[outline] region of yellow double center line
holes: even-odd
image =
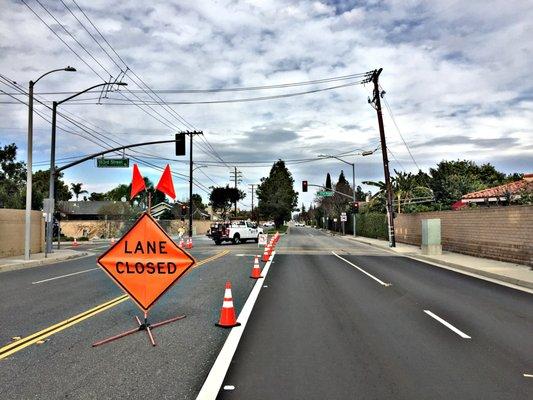
[[[0,348],[0,360],[5,358],[33,344],[63,330],[97,314],[113,307],[129,299],[129,295],[123,295],[99,305],[80,314],[76,315],[56,324]],[[190,269],[196,268],[209,262],[224,256],[230,252],[226,250],[198,262]]]

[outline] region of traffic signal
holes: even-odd
[[[307,192],[308,190],[308,181],[302,181],[302,192]]]
[[[179,133],[175,134],[175,141],[176,139],[175,146],[175,155],[178,156],[182,156],[186,154],[186,144],[185,135],[184,131]]]
[[[356,215],[359,211],[359,204],[358,202],[354,202],[354,213],[356,213]]]
[[[186,205],[182,205],[181,208],[181,220],[184,221],[185,219],[186,214],[187,216],[187,207]]]

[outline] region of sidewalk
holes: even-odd
[[[363,237],[357,237],[343,236],[345,238],[378,247],[408,257],[422,261],[432,263],[438,266],[443,266],[492,279],[531,289],[533,289],[533,271],[528,266],[524,265],[465,255],[463,254],[443,251],[441,255],[423,255],[420,248],[416,246],[401,243],[397,243],[395,248],[390,248],[388,241]]]
[[[77,251],[69,249],[62,250],[55,250],[45,258],[44,253],[31,254],[30,260],[24,260],[24,256],[22,255],[10,257],[0,258],[0,272],[2,272],[31,267],[50,264],[63,261],[82,257],[90,254],[90,252],[84,251]]]

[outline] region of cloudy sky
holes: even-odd
[[[533,9],[529,0],[481,1],[350,0],[334,1],[141,1],[105,0],[22,1],[0,0],[0,74],[27,89],[28,81],[49,70],[71,65],[79,71],[54,73],[36,84],[36,93],[79,91],[110,78],[124,80],[132,92],[110,93],[97,104],[100,93],[92,93],[59,107],[79,124],[74,126],[60,116],[57,149],[58,160],[102,150],[100,145],[169,139],[180,129],[203,129],[206,141],[198,140],[194,159],[209,165],[198,170],[200,188],[194,189],[205,197],[205,187],[229,183],[229,169],[236,164],[243,175],[241,189],[267,175],[272,159],[301,160],[324,154],[356,153],[374,149],[380,144],[375,110],[367,103],[371,85],[356,85],[304,95],[252,102],[159,105],[139,90],[141,80],[154,90],[214,89],[284,84],[342,76],[383,68],[380,80],[389,108],[384,108],[385,128],[391,152],[391,168],[417,172],[417,165],[425,170],[444,159],[472,159],[479,163],[490,162],[504,172],[533,172]],[[278,95],[320,89],[356,81],[350,80],[302,86],[235,92],[173,93],[157,92],[157,102],[206,102]],[[27,107],[0,92],[0,144],[16,142],[21,160],[26,158]],[[104,191],[130,179],[130,170],[97,169],[92,161],[66,171],[66,182],[82,182],[88,191]],[[333,159],[314,162],[288,162],[299,190],[302,179],[321,184],[329,171],[335,179],[342,168],[351,180],[351,167]],[[163,166],[169,161],[175,173],[188,174],[188,164],[174,156],[173,145],[145,148],[131,154],[153,165]],[[356,181],[383,179],[380,151],[370,156],[349,155],[345,160],[356,163]],[[34,160],[44,169],[49,158],[50,123],[35,116]],[[148,165],[140,165],[141,172],[156,182],[161,173]],[[187,197],[186,181],[175,179],[179,200]],[[64,99],[68,94],[41,94],[38,98],[49,101]],[[13,94],[16,90],[1,79],[0,90]],[[40,105],[35,108],[49,119],[52,112]],[[123,104],[126,100],[151,101],[147,104]],[[308,204],[313,196],[307,193],[299,198]],[[411,158],[399,132],[411,150]],[[242,203],[250,205],[250,195]]]

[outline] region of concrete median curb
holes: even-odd
[[[57,263],[93,255],[93,253],[89,252],[79,252],[76,254],[70,254],[62,256],[50,258],[44,258],[36,260],[30,260],[28,261],[20,260],[20,262],[4,263],[0,259],[0,273],[10,271],[41,266],[49,265]]]

